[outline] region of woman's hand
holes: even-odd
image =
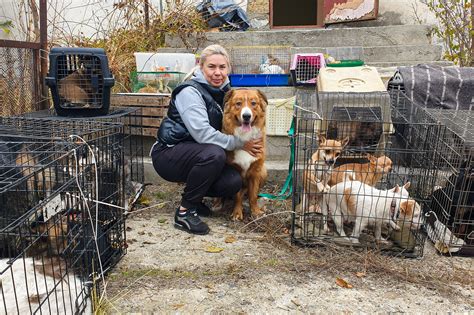
[[[259,139],[253,139],[246,142],[243,147],[243,150],[247,152],[251,155],[255,157],[259,156],[258,155],[263,153],[263,139],[261,138],[257,138]]]

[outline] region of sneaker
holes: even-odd
[[[179,207],[178,207],[175,214],[175,221],[174,226],[179,229],[189,232],[189,233],[203,235],[207,234],[210,230],[206,223],[201,220],[195,208],[189,209],[183,214],[179,212]]]
[[[208,206],[207,206],[202,202],[196,207],[197,213],[198,215],[203,217],[207,217],[211,216],[212,212]]]

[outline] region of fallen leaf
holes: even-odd
[[[146,233],[143,231],[139,231],[138,233],[139,235],[143,235]]]
[[[218,247],[213,246],[209,246],[205,248],[205,252],[214,253],[218,253],[223,251],[225,249]]]
[[[298,300],[294,299],[292,299],[291,302],[298,307],[302,305],[301,304]]]
[[[364,272],[356,272],[355,275],[359,278],[365,277],[366,275],[366,273]]]
[[[338,277],[336,279],[336,284],[341,287],[343,288],[347,288],[350,289],[354,287],[343,279]]]
[[[233,243],[237,241],[236,237],[234,236],[227,236],[225,239],[225,243]]]
[[[145,206],[149,206],[151,204],[151,200],[148,198],[144,196],[141,196],[138,202],[140,204]]]
[[[150,245],[153,244],[157,244],[154,242],[149,241],[145,241],[143,242],[142,243],[142,244],[146,244]]]
[[[184,306],[186,304],[174,304],[170,306],[172,306],[172,308],[174,308],[176,310]]]

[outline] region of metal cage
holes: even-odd
[[[0,157],[2,161],[0,169],[0,250],[1,257],[0,276],[2,283],[0,310],[9,313],[40,312],[51,313],[77,313],[91,308],[90,294],[93,287],[100,292],[100,283],[94,280],[102,277],[126,253],[124,213],[125,202],[123,125],[114,123],[71,120],[60,121],[14,117],[0,119]]]
[[[420,119],[432,121],[442,127],[443,131],[430,145],[436,148],[436,153],[433,159],[437,172],[437,177],[426,209],[427,219],[426,229],[429,237],[434,243],[437,250],[444,254],[474,255],[474,131],[472,127],[474,123],[474,113],[469,110],[455,110],[436,108],[423,108],[424,115],[417,114],[420,110],[406,95],[402,90],[393,88],[390,92],[394,107],[398,108],[401,115],[412,122],[420,121]],[[420,145],[419,140],[413,137],[409,137],[405,126],[395,123],[395,128],[403,135],[407,145]]]
[[[436,122],[425,109],[414,107],[409,116],[397,106],[391,106],[390,97],[387,93],[322,93],[298,89],[295,109],[295,145],[294,184],[292,241],[299,244],[314,245],[326,241],[355,246],[376,248],[388,253],[410,257],[422,256],[426,235],[423,231],[424,214],[430,206],[433,189],[439,182],[440,171],[438,158],[444,148],[439,138],[447,132],[447,127]]]

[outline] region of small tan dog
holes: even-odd
[[[388,157],[384,155],[377,157],[369,154],[368,157],[369,163],[350,163],[344,164],[334,169],[328,183],[330,187],[346,180],[356,180],[362,182],[371,186],[375,186],[382,178],[383,174],[386,174],[392,170],[392,160]]]
[[[327,139],[323,136],[319,136],[319,145],[317,150],[312,155],[303,173],[303,188],[301,208],[301,212],[320,212],[320,206],[319,204],[322,199],[320,194],[328,191],[330,187],[329,187],[328,182],[331,176],[335,162],[342,152],[344,148],[349,142],[349,136],[340,141],[339,140]]]
[[[80,68],[60,80],[58,85],[60,97],[71,103],[84,105],[90,103],[93,91],[89,76],[87,76],[84,69]]]

